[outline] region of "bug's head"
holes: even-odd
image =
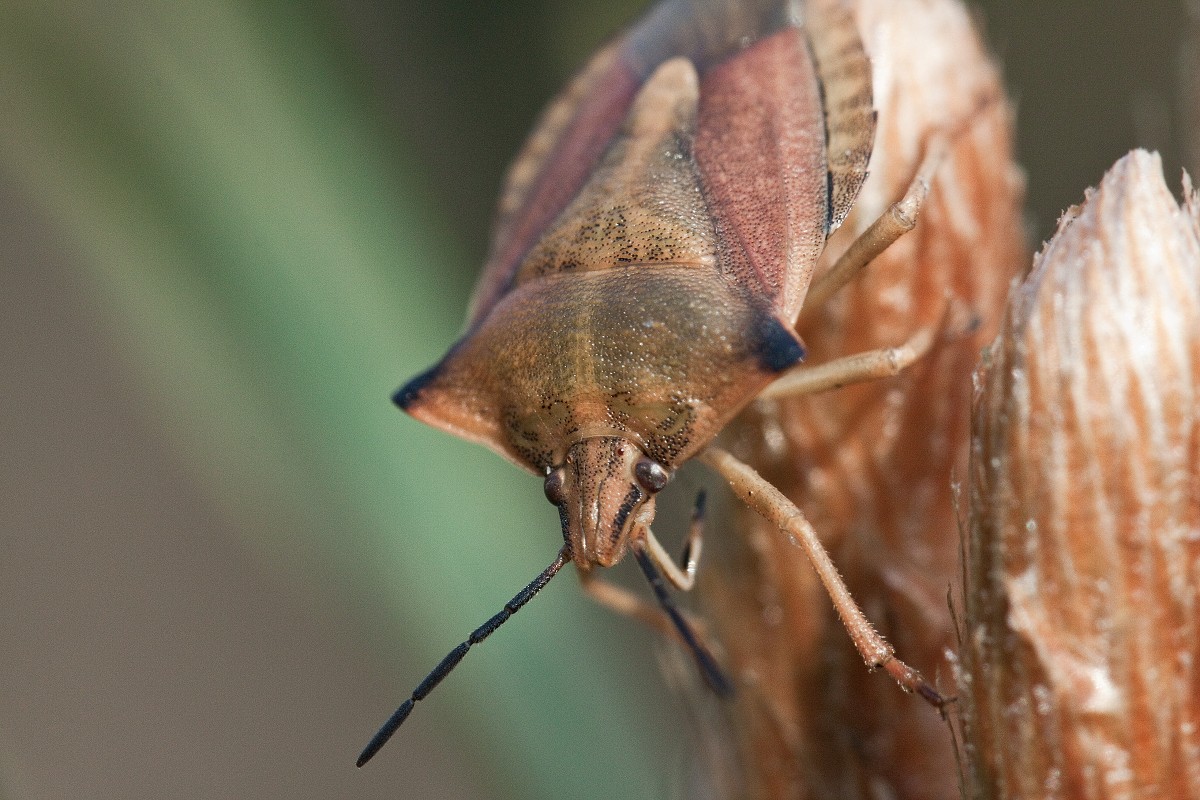
[[[573,559],[582,570],[594,566],[612,566],[621,559],[635,530],[648,527],[654,516],[654,497],[668,482],[670,474],[664,467],[646,456],[636,444],[622,437],[602,436],[582,439],[568,449],[562,465],[549,471],[545,480],[546,497],[559,508],[564,537],[570,546]]]

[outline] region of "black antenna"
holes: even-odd
[[[727,697],[733,694],[733,685],[718,665],[715,659],[701,643],[698,636],[682,615],[668,593],[665,582],[643,547],[633,546],[633,553],[638,563],[649,582],[661,606],[670,618],[687,646],[690,650],[705,681],[718,696]]]
[[[498,613],[470,634],[469,638],[452,650],[442,660],[413,691],[409,699],[403,702],[372,738],[359,756],[356,763],[360,768],[370,760],[396,732],[411,712],[416,702],[425,698],[462,660],[472,645],[478,644],[489,636],[523,606],[551,580],[570,558],[570,547],[564,546],[559,552],[555,560],[518,594]]]

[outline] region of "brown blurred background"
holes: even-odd
[[[455,673],[366,770],[352,767],[359,747],[430,666],[552,559],[560,533],[537,482],[484,451],[421,427],[389,406],[388,393],[452,342],[486,243],[487,225],[501,173],[543,103],[600,41],[635,15],[641,3],[514,0],[433,5],[357,0],[289,4],[187,0],[172,4],[7,1],[0,6],[0,686],[0,800],[67,797],[669,797],[684,781],[689,740],[683,713],[660,679],[650,634],[583,601],[572,577],[563,576]],[[1136,145],[1162,150],[1169,184],[1177,185],[1187,143],[1179,90],[1188,22],[1186,2],[1084,2],[975,4],[1016,99],[1020,159],[1028,171],[1030,240],[1037,242],[1117,157]]]

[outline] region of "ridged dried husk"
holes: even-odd
[[[806,398],[758,404],[733,425],[725,442],[798,503],[818,530],[860,604],[905,660],[953,693],[944,653],[955,641],[946,595],[959,576],[957,523],[951,477],[965,474],[973,365],[981,348],[998,329],[1008,283],[1027,262],[1019,212],[1024,181],[1012,161],[1011,115],[996,67],[986,53],[965,9],[957,0],[861,0],[854,5],[873,68],[879,127],[868,180],[846,225],[832,238],[818,273],[910,185],[926,152],[940,141],[947,144],[916,229],[877,259],[865,275],[819,309],[806,311],[801,329],[812,363],[902,343],[924,326],[943,332],[930,354],[901,376]],[[701,603],[741,689],[732,702],[730,728],[738,763],[737,796],[828,798],[851,797],[947,798],[959,795],[951,735],[939,714],[881,674],[870,674],[858,657],[804,555],[758,517],[739,508],[733,530],[713,534],[700,585]]]
[[[1028,279],[1012,295],[1006,323],[981,372],[970,483],[970,515],[962,687],[970,734],[973,795],[991,798],[1200,798],[1200,233],[1194,196],[1181,209],[1164,184],[1158,156],[1136,151],[1118,162],[1082,206],[1067,212]]]

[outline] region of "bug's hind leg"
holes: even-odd
[[[939,136],[930,143],[915,176],[901,199],[895,202],[861,234],[855,239],[829,270],[813,281],[806,296],[797,327],[805,320],[806,313],[821,307],[838,291],[854,279],[881,253],[915,227],[923,203],[928,194],[933,176],[947,150],[947,139]]]
[[[699,457],[724,477],[739,498],[763,517],[777,526],[793,544],[803,550],[815,569],[853,643],[870,669],[882,668],[906,690],[915,692],[940,710],[947,702],[916,670],[896,658],[892,646],[877,632],[857,605],[813,528],[800,509],[781,492],[752,468],[726,451],[716,447],[709,447]]]

